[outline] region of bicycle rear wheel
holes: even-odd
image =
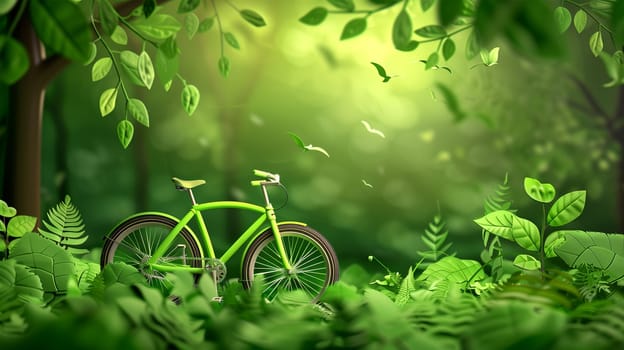
[[[166,293],[171,286],[165,278],[165,273],[148,268],[147,261],[166,236],[178,224],[175,220],[165,216],[154,214],[147,214],[131,218],[123,222],[115,228],[109,236],[105,238],[101,258],[101,267],[104,268],[106,264],[117,262],[123,262],[137,268],[147,280],[148,284]],[[202,267],[202,251],[197,241],[187,228],[183,228],[174,240],[169,249],[158,261],[159,264],[182,266]]]
[[[264,283],[263,296],[270,300],[274,299],[279,291],[299,289],[305,291],[311,298],[313,302],[317,302],[328,286],[339,278],[339,266],[337,257],[333,248],[323,236],[312,228],[297,224],[281,224],[279,228],[286,253],[290,260],[293,270],[288,272],[284,267],[277,246],[272,229],[267,229],[252,242],[243,259],[241,278],[244,288],[250,288],[256,276],[262,276]]]

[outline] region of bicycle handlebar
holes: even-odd
[[[256,176],[264,178],[264,180],[255,180],[251,181],[251,185],[254,186],[260,186],[264,184],[277,184],[280,182],[280,178],[279,174],[275,174],[268,172],[256,169],[254,169],[253,172]]]

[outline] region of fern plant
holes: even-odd
[[[51,208],[47,213],[47,217],[49,221],[41,220],[46,229],[40,228],[39,233],[46,238],[51,240],[71,253],[75,255],[85,254],[89,250],[77,247],[87,242],[88,236],[85,232],[85,227],[80,212],[73,204],[69,195],[66,195],[64,201],[59,203],[56,207]]]
[[[503,276],[503,248],[499,236],[495,235],[491,235],[489,231],[482,229],[482,237],[484,249],[481,255],[481,259],[483,263],[489,266],[491,275],[493,282],[499,282]],[[498,187],[494,194],[486,197],[484,204],[484,215],[501,210],[505,210],[513,213],[515,210],[511,209],[512,202],[509,198],[510,188],[508,174],[506,173],[503,183],[498,185]]]
[[[433,221],[430,222],[427,229],[425,229],[425,233],[420,238],[429,250],[423,251],[417,251],[418,255],[419,255],[426,260],[429,260],[429,263],[438,261],[445,256],[454,256],[456,253],[449,254],[449,250],[453,242],[447,242],[448,232],[446,228],[446,224],[440,213],[440,209],[438,207],[438,214],[434,216]],[[422,266],[428,266],[427,261]]]

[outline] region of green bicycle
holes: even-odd
[[[301,222],[278,222],[266,186],[281,185],[280,175],[254,169],[254,174],[263,179],[251,181],[251,186],[260,186],[265,202],[265,207],[245,202],[235,201],[196,202],[192,189],[206,182],[202,180],[184,180],[172,178],[177,190],[187,191],[193,205],[181,219],[162,212],[146,212],[133,215],[114,227],[105,238],[101,258],[101,266],[115,262],[123,262],[135,267],[143,274],[150,285],[166,290],[170,285],[166,278],[166,273],[183,270],[198,274],[209,272],[216,283],[223,281],[227,272],[226,263],[244,246],[240,280],[245,288],[250,288],[256,276],[262,276],[264,283],[263,295],[271,301],[280,290],[299,289],[305,291],[315,303],[330,284],[336,281],[339,275],[338,259],[332,246],[320,233]],[[240,209],[259,213],[259,217],[244,231],[219,258],[215,253],[210,236],[201,212],[216,209]],[[197,236],[187,225],[194,217],[199,228],[203,246]],[[268,225],[262,226],[268,220]]]

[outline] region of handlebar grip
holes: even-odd
[[[273,174],[270,173],[265,171],[255,169],[253,170],[254,174],[254,175],[265,178],[268,178],[273,177]]]
[[[254,186],[261,186],[264,181],[265,180],[253,180],[252,182],[251,180],[251,185]]]

